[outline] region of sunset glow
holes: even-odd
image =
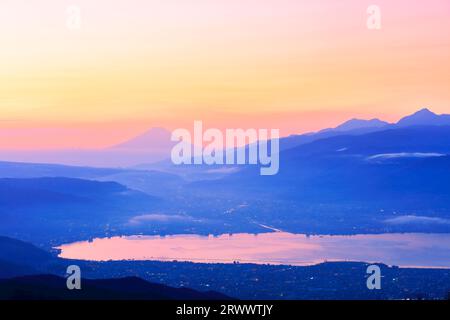
[[[434,111],[444,113],[450,105],[450,22],[448,18],[450,2],[446,0],[429,0],[426,8],[418,1],[376,1],[382,12],[382,30],[369,30],[366,26],[368,1],[352,0],[339,1],[257,0],[237,1],[178,0],[158,1],[123,0],[73,1],[42,0],[38,2],[5,0],[0,3],[0,37],[2,41],[0,55],[0,149],[51,148],[97,148],[119,143],[154,126],[170,129],[189,126],[197,119],[217,128],[233,127],[280,128],[282,135],[305,132],[336,125],[350,117],[379,118],[392,121],[421,107],[432,107]],[[81,10],[81,26],[78,31],[66,27],[68,5],[77,5]]]

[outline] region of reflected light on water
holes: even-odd
[[[78,242],[57,247],[61,249],[60,258],[100,261],[115,260],[130,260],[187,261],[203,263],[231,263],[235,262],[246,263],[270,264],[310,265],[326,261],[353,261],[380,262],[390,265],[417,267],[441,267],[450,268],[450,234],[393,234],[338,236],[307,236],[303,234],[294,234],[282,232],[273,232],[255,235],[246,233],[230,235],[211,236],[189,235],[151,236],[135,236],[104,238],[97,238],[92,241]]]

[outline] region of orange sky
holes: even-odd
[[[439,113],[450,113],[450,6],[449,0],[376,1],[382,11],[381,30],[368,30],[366,26],[367,8],[372,2],[361,0],[319,0],[315,1],[285,0],[246,1],[176,0],[157,1],[121,0],[76,1],[44,0],[33,2],[22,0],[3,0],[0,4],[0,148],[35,148],[100,147],[120,142],[153,126],[169,128],[190,127],[194,119],[203,120],[209,127],[245,127],[280,128],[283,135],[314,130],[337,124],[351,117],[378,117],[393,121],[422,107],[428,107]],[[81,28],[73,31],[66,26],[68,4],[77,4],[81,10]]]

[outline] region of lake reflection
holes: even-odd
[[[149,260],[170,261],[174,260],[207,263],[232,263],[236,261],[241,263],[311,265],[326,261],[353,261],[380,262],[390,265],[417,267],[441,267],[450,268],[450,234],[394,234],[339,236],[310,236],[280,232],[257,234],[241,234],[213,236],[186,235],[156,236],[135,236],[95,239],[90,242],[79,242],[60,246],[61,252],[60,257],[74,259],[102,261],[111,260]]]

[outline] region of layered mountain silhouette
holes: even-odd
[[[406,116],[401,119],[396,123],[390,123],[377,119],[366,120],[360,119],[352,119],[334,128],[330,129],[325,129],[325,131],[333,130],[338,131],[348,131],[360,129],[366,129],[375,128],[384,129],[388,127],[388,126],[392,128],[398,127],[415,126],[433,126],[450,125],[450,115],[446,114],[439,115],[431,111],[427,108],[424,108],[410,115]]]
[[[138,230],[131,230],[128,221],[134,217],[151,213],[176,214],[181,211],[188,219],[182,230],[195,230],[199,232],[238,230],[259,231],[252,228],[255,217],[268,224],[281,227],[288,221],[302,223],[302,227],[290,223],[291,231],[323,232],[323,227],[330,233],[404,231],[432,232],[449,230],[450,208],[450,148],[448,115],[436,115],[426,108],[393,124],[387,124],[379,120],[351,120],[336,128],[315,133],[281,138],[280,172],[272,177],[260,177],[259,166],[174,166],[168,161],[152,165],[135,166],[130,169],[112,169],[0,162],[0,177],[9,177],[15,179],[0,179],[0,197],[2,221],[0,233],[13,236],[13,231],[27,239],[47,241],[44,235],[48,234],[66,241],[80,237],[105,236],[113,228],[115,234],[134,232],[172,232],[178,228],[152,222]],[[384,222],[398,217],[417,215],[414,226],[388,225]],[[246,205],[242,215],[227,216],[222,213],[230,211],[231,201],[237,204],[253,202],[253,205]],[[140,146],[141,139],[131,145]]]
[[[409,126],[388,125],[377,131],[363,134],[343,133],[305,143],[280,151],[280,169],[278,175],[261,177],[258,166],[244,167],[238,172],[216,181],[203,181],[192,183],[191,187],[197,192],[208,191],[218,195],[233,195],[243,200],[257,204],[256,213],[250,212],[277,228],[294,232],[333,233],[340,229],[343,233],[364,232],[450,232],[450,149],[450,125],[423,125],[429,123],[420,121],[421,125]],[[406,223],[393,226],[386,223],[391,218],[412,216],[420,217],[416,219],[399,219]],[[421,119],[422,111],[410,119]]]
[[[273,176],[260,176],[259,166],[241,166],[237,168],[226,166],[201,166],[173,167],[170,163],[162,161],[155,166],[143,164],[129,168],[109,168],[9,162],[0,162],[0,234],[25,240],[49,248],[59,244],[113,235],[140,234],[261,232],[260,224],[286,231],[311,234],[359,234],[410,232],[450,232],[450,115],[438,115],[427,109],[423,109],[394,123],[387,123],[377,119],[368,120],[352,119],[339,126],[314,133],[281,138],[280,172]],[[0,236],[0,280],[0,298],[12,299],[225,299],[220,294],[199,292],[156,285],[134,278],[107,280],[86,280],[85,293],[67,292],[61,271],[64,264],[52,254],[26,243]],[[168,136],[160,129],[114,147],[102,156],[133,155],[154,138]],[[172,214],[187,218],[186,223],[159,223],[150,219],[138,228],[128,223],[137,217],[148,217],[153,215],[168,217]],[[166,146],[165,141],[158,141],[155,145]],[[136,163],[141,163],[139,156],[132,159]]]
[[[155,208],[161,200],[157,197],[133,190],[116,182],[102,182],[89,180],[59,177],[43,177],[39,178],[18,179],[8,178],[0,179],[0,234],[13,236],[19,234],[25,239],[36,241],[47,241],[51,239],[78,239],[82,235],[90,237],[107,233],[111,224],[123,225],[134,216]]]
[[[168,130],[161,128],[152,128],[140,135],[111,147],[99,150],[54,150],[10,151],[4,152],[0,160],[6,161],[17,162],[54,163],[76,166],[113,167],[130,167],[145,164],[157,163],[170,158],[170,153],[174,143],[170,138],[171,134]],[[391,127],[393,128],[420,125],[450,125],[450,115],[438,115],[427,109],[423,109],[414,114],[406,117],[395,124],[390,124],[378,119],[367,120],[359,119],[352,119],[334,128],[325,129],[318,132],[292,136],[280,139],[280,149],[285,150],[306,143],[325,138],[343,134],[343,133],[355,135],[378,131]],[[155,165],[150,166],[153,170]]]
[[[259,177],[258,168],[248,167],[219,181],[211,182],[198,182],[196,186],[216,184],[218,188],[227,185],[246,190],[248,186],[253,186],[264,193],[285,194],[293,191],[296,198],[308,198],[313,192],[324,200],[331,195],[340,195],[345,199],[355,199],[364,192],[374,200],[383,193],[387,198],[394,187],[397,193],[417,196],[432,192],[434,196],[450,194],[450,171],[445,169],[450,165],[450,139],[450,126],[417,126],[419,127],[394,128],[361,135],[341,135],[311,142],[280,152],[280,173],[272,177]]]
[[[0,160],[14,162],[53,163],[72,166],[109,167],[127,167],[137,165],[141,163],[154,162],[169,158],[171,149],[174,144],[170,139],[171,133],[165,129],[159,128],[153,128],[140,135],[122,143],[103,149],[88,149],[46,150],[4,151]]]
[[[283,150],[288,149],[303,144],[312,142],[318,140],[344,134],[351,135],[358,135],[390,129],[394,129],[411,126],[433,126],[450,125],[450,115],[445,114],[441,115],[438,115],[425,108],[413,114],[400,119],[397,123],[390,123],[377,119],[366,120],[360,119],[352,119],[334,128],[323,129],[316,133],[312,133],[301,135],[295,135],[285,138],[280,139],[280,148]]]

